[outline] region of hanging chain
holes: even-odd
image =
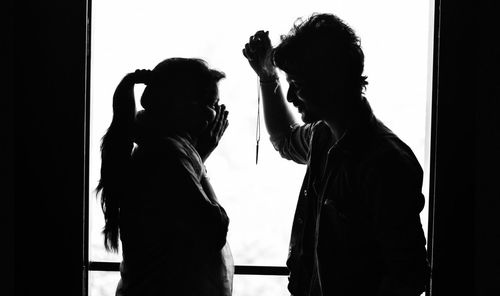
[[[258,94],[257,107],[257,113],[256,132],[256,166],[258,163],[259,152],[259,148],[260,136],[261,136],[260,131],[260,108],[261,100],[260,81],[258,75],[257,78],[257,90]]]

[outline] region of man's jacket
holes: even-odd
[[[425,246],[426,242],[419,215],[424,206],[425,201],[421,191],[422,187],[423,172],[411,149],[374,116],[367,101],[363,98],[363,104],[354,125],[337,141],[333,137],[328,126],[323,122],[291,127],[289,133],[271,139],[274,146],[284,158],[307,165],[307,170],[300,193],[293,224],[287,265],[290,271],[289,290],[293,296],[314,295],[419,295],[424,291],[429,275],[429,270]]]

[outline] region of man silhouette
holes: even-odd
[[[425,246],[426,242],[419,216],[425,201],[421,191],[423,172],[411,149],[375,117],[364,95],[367,80],[363,74],[364,56],[359,39],[351,28],[333,14],[316,14],[294,26],[288,35],[283,37],[279,45],[273,49],[267,32],[259,31],[251,37],[243,50],[244,55],[260,78],[265,122],[273,144],[282,157],[308,166],[300,193],[293,224],[287,265],[290,271],[288,288],[293,296],[312,295],[420,295],[425,289],[429,273]],[[277,72],[277,67],[285,72],[289,85],[286,99],[282,93]],[[288,109],[286,100],[299,109],[304,125],[296,123]]]

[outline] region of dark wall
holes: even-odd
[[[12,82],[12,75],[2,75],[7,76],[6,83],[7,88],[3,95],[7,97],[7,100],[2,100],[1,108],[7,112],[3,112],[4,116],[0,116],[2,129],[4,135],[0,152],[4,169],[7,173],[0,184],[3,188],[1,196],[2,206],[0,209],[0,232],[4,234],[0,244],[0,254],[4,254],[7,271],[3,277],[0,277],[0,285],[7,291],[13,291],[14,287],[14,255],[15,251],[14,236],[14,141],[14,131],[13,96],[14,88]],[[14,55],[13,38],[12,13],[7,18],[8,22],[6,39],[8,44],[7,49],[7,68],[9,73],[14,67],[14,62],[12,58]],[[11,8],[10,1],[7,7]]]
[[[9,72],[14,93],[15,141],[15,219],[15,295],[81,295],[82,255],[82,237],[84,160],[85,46],[86,10],[85,1],[81,0],[65,1],[21,1],[13,2],[11,18],[13,34],[13,70]]]
[[[474,116],[477,104],[474,91],[476,86],[472,84],[475,79],[475,62],[469,54],[474,48],[474,44],[479,37],[467,23],[462,21],[470,13],[458,3],[450,3],[450,1],[442,1],[436,8],[438,12],[437,25],[439,38],[435,38],[434,103],[433,108],[435,124],[433,128],[434,146],[432,155],[435,166],[431,171],[431,180],[434,184],[434,210],[432,240],[432,265],[433,269],[432,284],[432,295],[471,295],[474,288],[472,280],[474,273],[474,259],[472,255],[474,251],[473,231],[474,227],[474,187],[476,155],[474,151],[475,133]]]
[[[13,168],[7,160],[8,171],[14,171],[14,182],[7,188],[13,188],[15,198],[6,202],[9,210],[15,202],[14,215],[7,210],[7,260],[10,272],[7,283],[15,277],[15,295],[80,295],[82,286],[84,165],[85,49],[86,5],[84,0],[60,1],[24,1],[17,3],[10,15],[12,38],[9,63],[8,94],[12,93],[14,112],[8,111],[7,120],[14,115],[13,128],[6,127],[14,132],[14,150],[7,144],[6,158],[15,161]],[[490,41],[495,34],[493,19],[476,17],[493,9],[473,4],[463,5],[458,1],[447,1],[442,6],[439,71],[439,77],[435,82],[439,84],[437,116],[440,122],[435,131],[437,145],[434,150],[436,163],[435,186],[434,274],[433,289],[434,295],[500,295],[499,280],[500,223],[498,218],[500,210],[498,141],[500,125],[497,112],[499,106],[497,65],[499,52]],[[15,238],[11,234],[11,224],[15,224]]]
[[[481,6],[477,24],[482,32],[477,43],[477,64],[475,82],[477,86],[474,97],[478,102],[475,119],[476,141],[476,152],[475,207],[474,239],[475,243],[474,256],[474,279],[476,295],[500,295],[500,162],[500,67],[500,46],[497,40],[499,35],[498,15],[500,11],[498,1],[490,1]]]
[[[498,12],[493,2],[441,1],[440,14],[438,47],[435,54],[439,55],[439,62],[435,65],[437,74],[435,81],[437,88],[434,112],[438,124],[434,126],[436,140],[434,149],[435,177],[433,252],[433,295],[500,295],[500,288],[498,284],[500,277],[500,214],[500,191],[498,187],[500,174],[498,170],[500,163],[500,123],[498,113],[499,102],[498,89],[499,83],[498,78],[499,52],[493,36],[498,36],[494,18],[489,18],[491,12]]]

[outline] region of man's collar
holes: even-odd
[[[364,96],[362,98],[359,107],[353,120],[351,125],[334,145],[332,149],[344,151],[348,153],[353,152],[361,148],[363,142],[369,135],[370,131],[376,122],[377,120],[373,113],[370,105]]]

